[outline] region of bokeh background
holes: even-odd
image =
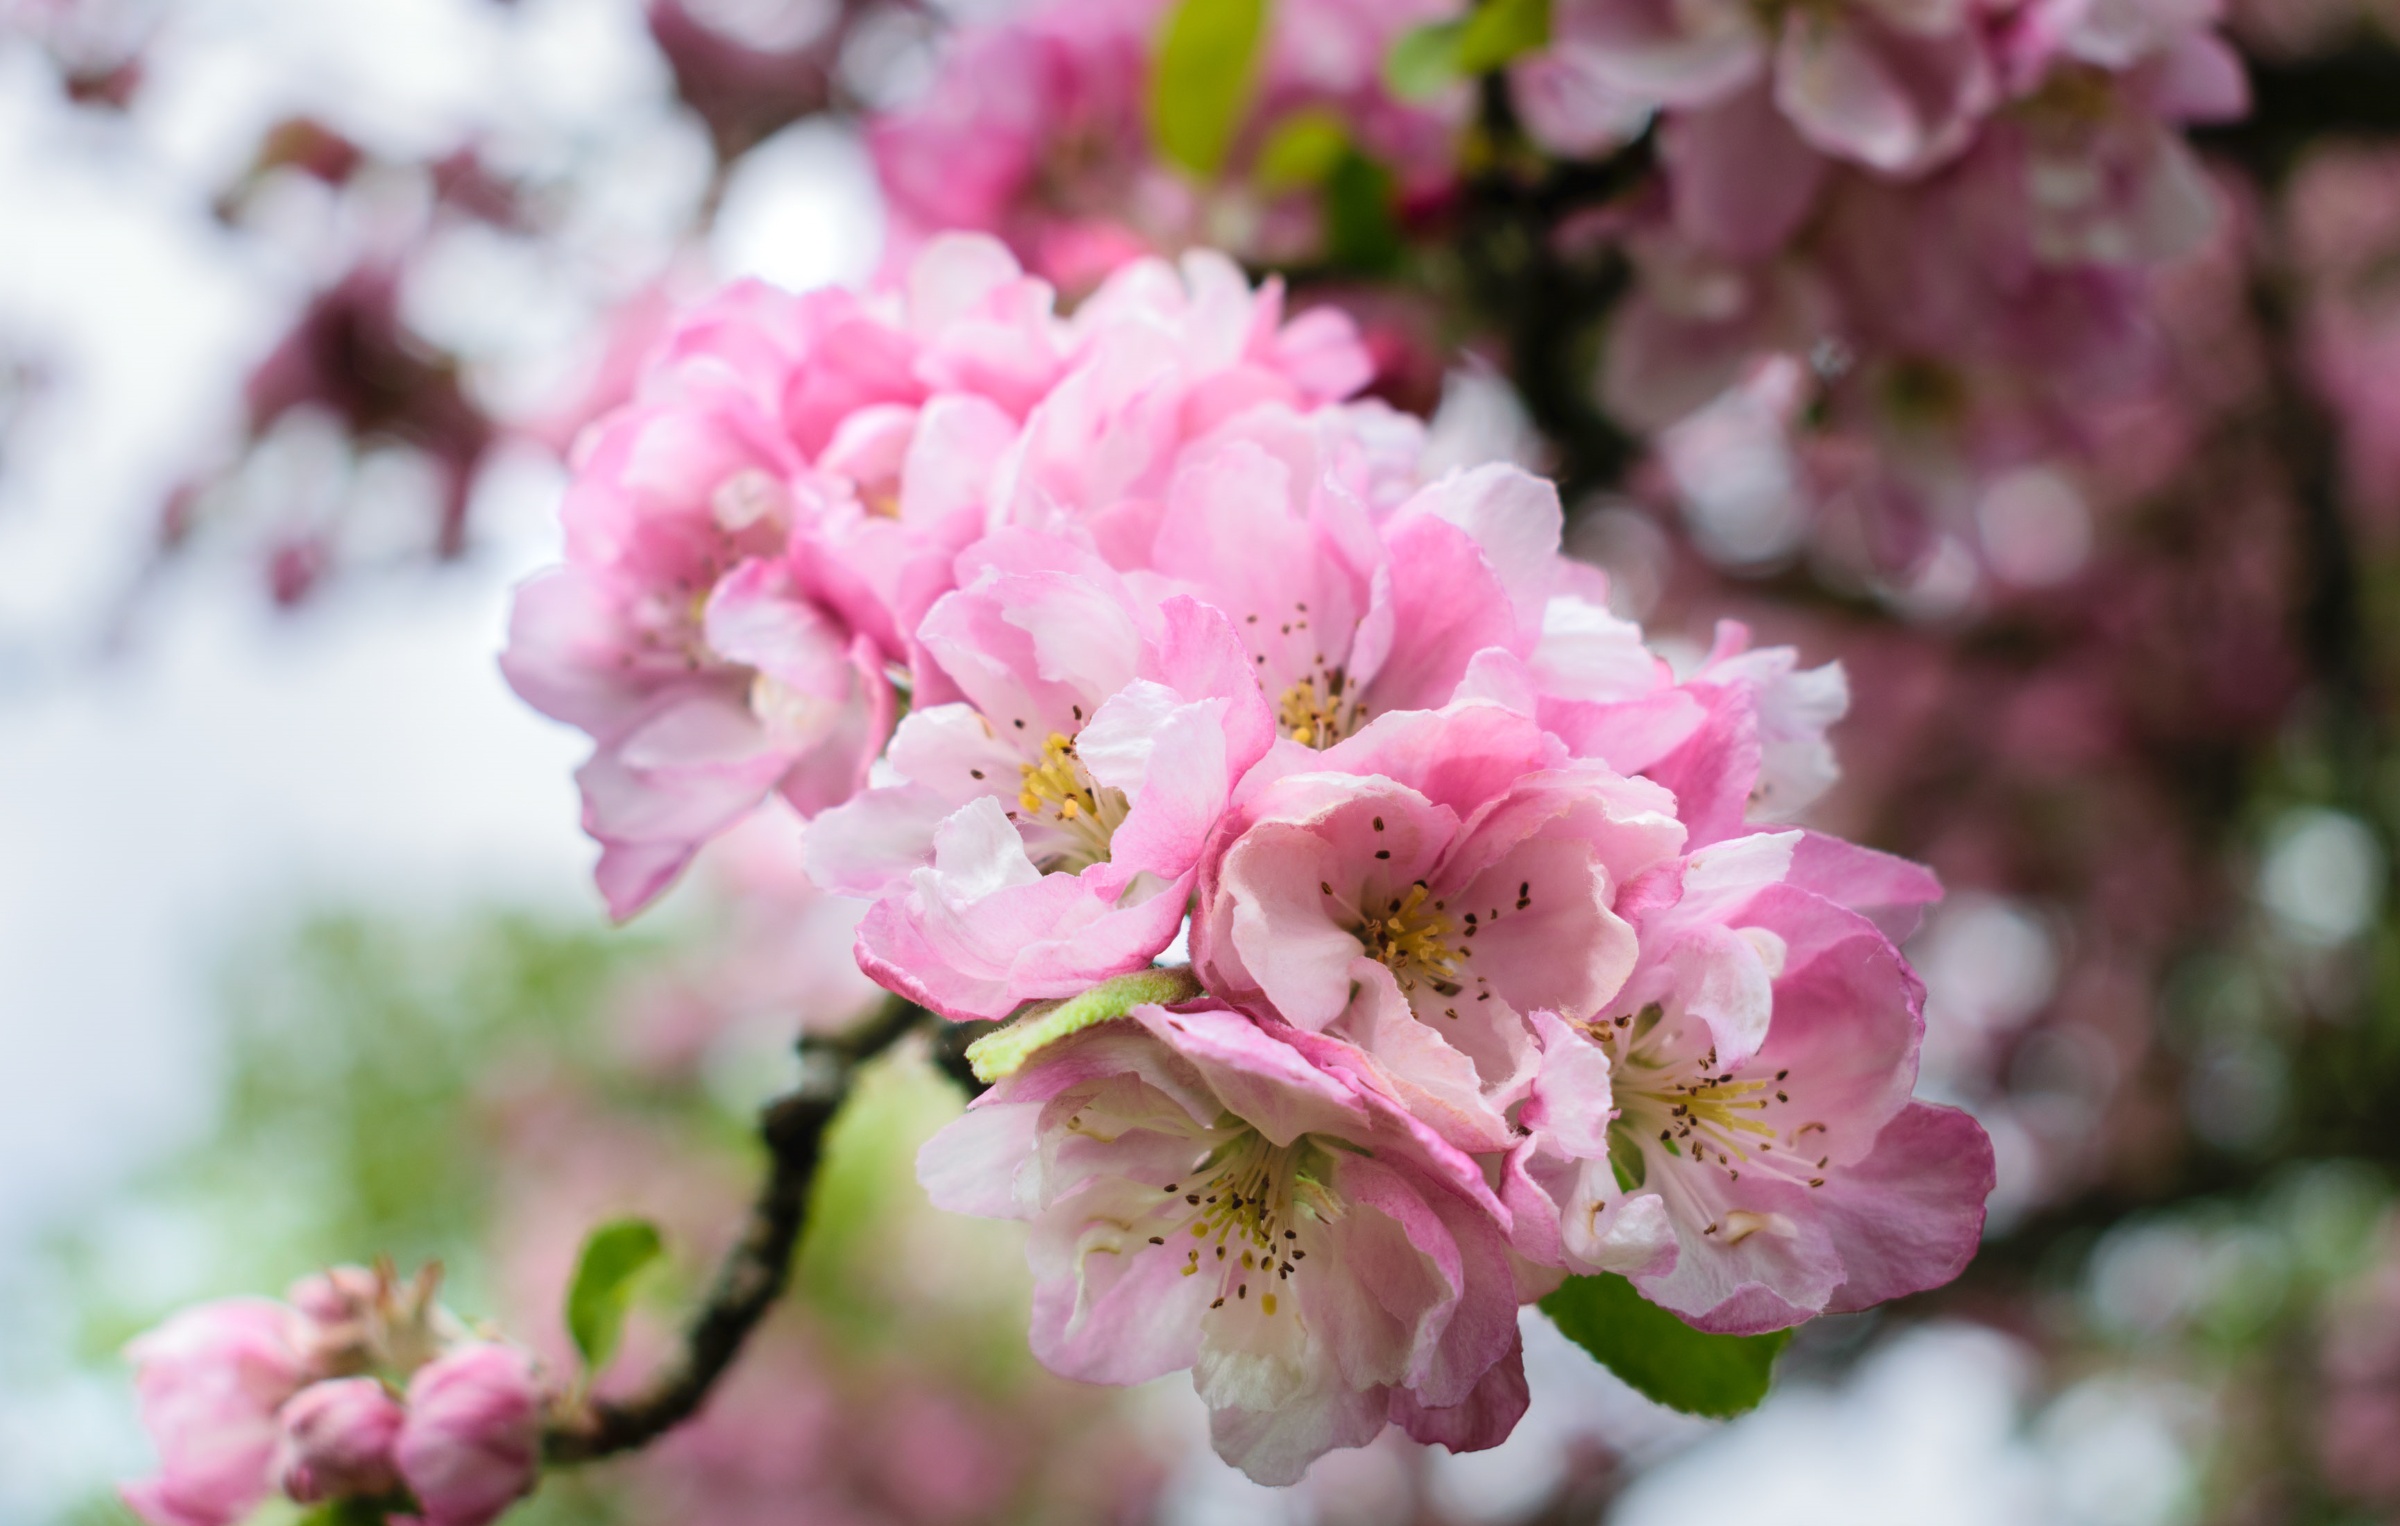
[[[843,958],[848,922],[790,870],[790,821],[762,817],[633,930],[605,928],[570,780],[580,741],[514,701],[493,667],[512,581],[554,557],[562,453],[676,300],[741,274],[800,288],[874,273],[887,220],[857,119],[924,90],[940,35],[974,7],[755,0],[0,0],[0,1522],[125,1523],[110,1483],[147,1465],[119,1345],[174,1305],[381,1253],[444,1260],[453,1305],[563,1353],[556,1303],[584,1229],[626,1211],[667,1225],[676,1267],[651,1287],[625,1362],[637,1368],[735,1220],[750,1178],[749,1111],[791,1078],[795,1027],[839,1024],[870,996]],[[1050,1380],[1024,1356],[1022,1266],[1008,1227],[943,1219],[921,1204],[908,1161],[958,1099],[916,1056],[879,1069],[839,1128],[792,1300],[702,1422],[644,1458],[549,1482],[524,1518],[560,1522],[1616,1522],[1639,1526],[1735,1513],[1754,1526],[2365,1522],[2400,1518],[2400,933],[2388,903],[2400,785],[2384,724],[2400,546],[2400,159],[2340,112],[2339,86],[2400,121],[2400,67],[2374,6],[2262,0],[2230,18],[2259,85],[2259,116],[2202,143],[2220,232],[2152,283],[2171,385],[2096,428],[2089,461],[1998,473],[1891,560],[1858,551],[1878,522],[1754,425],[1773,388],[1737,394],[1607,473],[1556,426],[1558,398],[1512,393],[1505,345],[1434,346],[1405,299],[1361,306],[1389,362],[1381,387],[1457,438],[1565,470],[1572,542],[1670,651],[1699,652],[1720,613],[1848,665],[1856,699],[1825,824],[1940,868],[1952,894],[1910,948],[1931,989],[1924,1095],[1972,1108],[2000,1149],[1988,1246],[1956,1287],[1802,1331],[1764,1408],[1721,1426],[1654,1409],[1528,1317],[1534,1412],[1502,1450],[1459,1459],[1387,1438],[1273,1494],[1216,1464],[1183,1380],[1122,1394]]]

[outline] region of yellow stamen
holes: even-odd
[[[1279,726],[1284,735],[1304,746],[1320,750],[1330,747],[1356,729],[1362,718],[1358,704],[1344,700],[1345,676],[1338,668],[1292,685],[1277,698]]]
[[[1458,990],[1461,956],[1449,939],[1454,927],[1442,903],[1432,901],[1428,887],[1419,883],[1383,915],[1366,918],[1359,932],[1369,955],[1395,971],[1404,990],[1412,989],[1420,976],[1448,995]]]

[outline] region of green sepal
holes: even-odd
[[[1646,1184],[1646,1157],[1639,1138],[1631,1124],[1621,1118],[1610,1122],[1607,1130],[1608,1156],[1612,1171],[1621,1191],[1630,1193],[1638,1190]]]
[[[989,1084],[1013,1074],[1041,1049],[1088,1027],[1123,1017],[1137,1005],[1166,1005],[1190,1000],[1201,993],[1200,985],[1187,966],[1147,968],[1114,978],[1070,999],[1029,1006],[1004,1028],[982,1037],[967,1048],[966,1056],[977,1078]]]

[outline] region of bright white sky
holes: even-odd
[[[463,570],[388,577],[291,620],[265,610],[252,566],[232,560],[193,567],[148,614],[131,655],[110,665],[81,656],[128,574],[161,493],[228,436],[243,373],[348,234],[288,210],[301,232],[281,266],[261,262],[202,215],[270,120],[311,109],[396,152],[440,146],[476,126],[502,151],[605,189],[571,242],[603,287],[655,269],[701,173],[697,130],[675,118],[631,0],[192,0],[176,8],[131,124],[69,109],[23,45],[0,42],[0,335],[33,343],[60,372],[0,486],[0,1286],[38,1228],[206,1126],[213,1089],[212,980],[230,943],[331,897],[427,908],[500,897],[596,910],[570,775],[582,744],[515,702],[493,668],[510,582],[552,555],[550,467],[521,459],[489,484],[493,541]],[[1999,1337],[1937,1331],[1882,1356],[1844,1396],[1798,1390],[1643,1480],[1619,1517],[1634,1526],[1736,1510],[1750,1526],[2050,1522],[2137,1526],[2173,1519],[2183,1460],[2154,1405],[2125,1400],[2112,1471],[2021,1432],[2023,1360]],[[872,265],[881,217],[854,141],[811,127],[769,144],[731,185],[708,261],[715,274],[760,273],[796,286],[861,275]],[[31,1519],[127,1445],[122,1386],[14,1389],[0,1359],[0,1519]],[[1508,1451],[1449,1469],[1450,1488],[1492,1512],[1545,1476],[1562,1418],[1607,1411],[1655,1447],[1689,1438],[1569,1351],[1536,1347],[1537,1416]],[[586,313],[549,301],[548,284],[505,249],[462,246],[424,302],[449,336],[474,352],[508,355],[571,335]],[[1267,1520],[1269,1503],[1209,1463],[1185,1479],[1178,1521]]]

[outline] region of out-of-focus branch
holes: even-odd
[[[929,1018],[923,1010],[895,996],[864,1027],[836,1037],[802,1039],[803,1074],[800,1085],[762,1110],[760,1132],[771,1166],[740,1238],[722,1261],[711,1293],[691,1318],[678,1354],[641,1391],[625,1398],[592,1400],[554,1417],[543,1435],[544,1459],[555,1464],[587,1461],[638,1448],[694,1415],[786,1286],[827,1128],[847,1097],[858,1065],[886,1051]]]
[[[1561,229],[1578,214],[1596,214],[1640,185],[1651,171],[1652,153],[1647,136],[1605,160],[1583,164],[1552,162],[1526,146],[1498,76],[1484,81],[1480,130],[1489,160],[1465,185],[1464,214],[1458,249],[1471,302],[1491,317],[1506,341],[1509,376],[1535,425],[1560,453],[1553,474],[1570,506],[1589,491],[1618,484],[1638,456],[1639,443],[1599,408],[1596,391],[1602,325],[1628,289],[1630,272],[1613,239],[1582,253],[1561,246]]]
[[[2257,273],[2251,284],[2251,309],[2265,339],[2269,368],[2271,419],[2298,509],[2299,638],[2324,697],[2332,734],[2327,738],[2343,805],[2374,816],[2374,776],[2379,737],[2356,548],[2342,502],[2338,427],[2304,370],[2301,325],[2293,307],[2296,278],[2279,259]]]

